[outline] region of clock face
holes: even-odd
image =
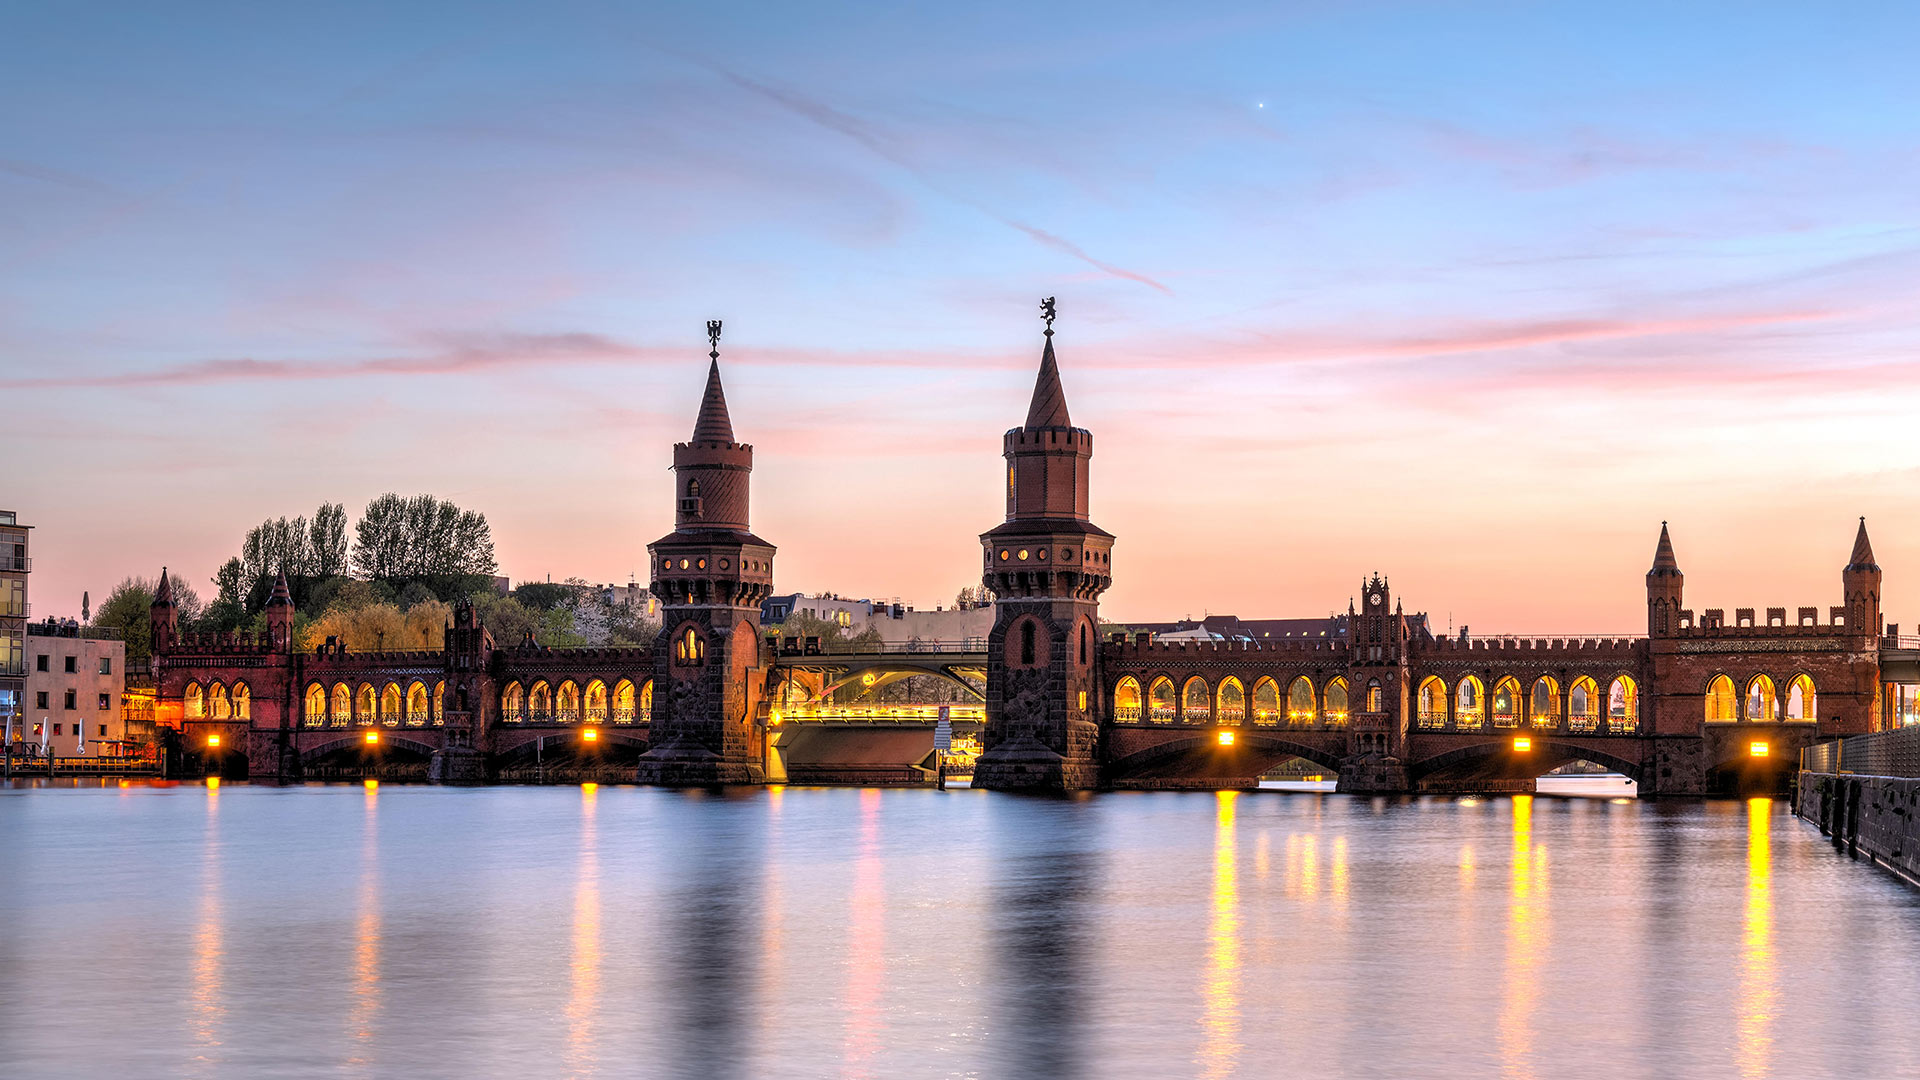
[[[1382,601],[1380,594],[1374,593],[1369,596],[1369,603],[1373,606],[1379,606]]]

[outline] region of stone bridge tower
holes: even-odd
[[[649,546],[652,593],[662,601],[662,631],[654,647],[655,689],[649,751],[638,761],[638,782],[671,785],[756,784],[764,781],[765,737],[758,717],[766,679],[760,652],[760,604],[771,590],[774,546],[749,532],[749,487],[753,447],[735,441],[717,363],[720,322],[708,323],[711,362],[705,392],[691,439],[674,447],[676,529]]]
[[[995,594],[995,620],[988,641],[986,700],[987,720],[973,784],[989,789],[1078,790],[1099,784],[1098,598],[1110,583],[1109,559],[1114,537],[1089,521],[1089,464],[1092,451],[1092,433],[1071,424],[1052,343],[1053,300],[1042,304],[1047,325],[1045,347],[1026,423],[1006,433],[1007,488],[1006,521],[983,535],[983,584]]]

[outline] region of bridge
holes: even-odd
[[[754,448],[735,439],[719,375],[718,323],[710,324],[711,364],[691,439],[673,446],[673,530],[647,546],[651,592],[662,601],[663,627],[651,646],[573,649],[495,643],[468,603],[459,604],[439,650],[358,653],[337,642],[297,645],[286,583],[277,583],[260,634],[204,635],[181,629],[164,572],[151,615],[158,723],[179,740],[178,766],[294,779],[384,769],[462,783],[553,775],[674,785],[929,782],[941,708],[953,737],[978,750],[976,786],[1057,792],[1107,787],[1246,787],[1293,758],[1311,762],[1352,792],[1512,790],[1569,761],[1590,761],[1635,779],[1644,795],[1780,786],[1804,746],[1920,721],[1920,644],[1881,620],[1881,577],[1862,518],[1840,576],[1840,605],[1695,610],[1684,603],[1684,576],[1664,523],[1644,582],[1647,623],[1643,635],[1440,637],[1396,600],[1384,575],[1364,579],[1332,635],[1269,640],[1102,634],[1099,599],[1114,580],[1116,540],[1089,517],[1093,433],[1071,422],[1053,344],[1050,306],[1045,344],[1025,422],[1004,432],[1006,519],[980,535],[980,582],[993,598],[993,627],[983,640],[826,642],[761,627],[761,604],[772,595],[777,549],[749,528],[748,498]]]

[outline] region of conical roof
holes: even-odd
[[[1864,515],[1860,521],[1849,564],[1845,569],[1849,571],[1860,571],[1865,570],[1878,571],[1879,568],[1875,562],[1865,522]]]
[[[1072,426],[1054,352],[1051,334],[1048,334],[1027,419],[1024,426],[1028,429],[1063,428]]]
[[[691,441],[696,443],[707,442],[733,443],[734,439],[716,357],[711,362],[705,391]]]
[[[1668,531],[1667,523],[1663,521],[1652,568],[1652,572],[1678,572],[1678,565]]]
[[[173,606],[172,588],[167,570],[164,566],[155,592],[152,606]]]
[[[289,586],[283,570],[278,575],[270,598],[267,603],[266,607],[292,606]]]

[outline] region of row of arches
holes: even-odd
[[[1227,676],[1211,687],[1203,677],[1191,676],[1177,688],[1169,676],[1154,676],[1143,692],[1140,680],[1130,675],[1118,680],[1113,693],[1113,719],[1118,722],[1242,725],[1250,722],[1256,726],[1305,728],[1346,726],[1350,711],[1349,688],[1345,677],[1334,677],[1317,689],[1312,679],[1303,675],[1292,679],[1283,698],[1278,681],[1271,677],[1257,679],[1250,695],[1238,677]],[[1369,684],[1369,708],[1378,708],[1379,686]]]
[[[1539,676],[1525,689],[1517,678],[1507,675],[1496,680],[1491,696],[1478,676],[1464,675],[1451,687],[1437,675],[1422,679],[1416,695],[1416,723],[1421,729],[1474,731],[1486,728],[1563,728],[1574,733],[1630,733],[1637,730],[1639,721],[1639,693],[1636,680],[1625,674],[1612,678],[1603,695],[1596,680],[1588,675],[1575,678],[1564,690],[1553,676]]]
[[[1747,680],[1744,693],[1737,692],[1733,679],[1725,674],[1718,675],[1710,682],[1705,699],[1705,721],[1709,723],[1772,722],[1817,722],[1817,694],[1811,677],[1803,672],[1790,679],[1784,702],[1772,678],[1765,674],[1757,674]]]
[[[649,679],[637,685],[630,679],[620,679],[610,689],[605,681],[596,678],[589,681],[584,688],[569,678],[552,687],[546,680],[537,680],[524,689],[518,680],[508,684],[501,693],[501,718],[507,722],[607,722],[618,723],[651,722],[654,683]]]
[[[245,680],[235,680],[231,687],[217,680],[203,687],[196,681],[189,681],[184,692],[184,711],[187,719],[243,720],[250,719],[251,690]]]
[[[345,682],[336,682],[330,689],[320,682],[310,682],[304,693],[303,724],[307,727],[339,727],[375,725],[424,727],[443,725],[445,681],[437,682],[430,692],[424,681],[414,679],[404,688],[397,682],[389,681],[377,689],[371,682],[363,682],[355,689]]]

